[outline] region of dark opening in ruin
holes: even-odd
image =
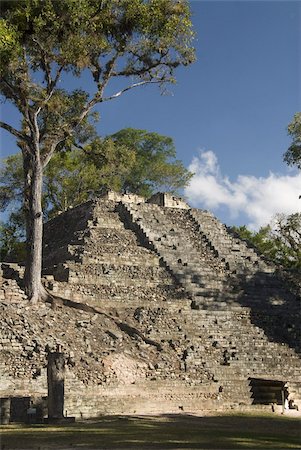
[[[46,415],[47,405],[47,397],[14,397],[10,397],[0,398],[0,423],[5,424],[17,422],[22,423],[43,423],[43,416]]]
[[[283,405],[288,398],[288,390],[286,386],[286,382],[283,381],[254,378],[249,378],[251,390],[252,404],[261,404],[265,405],[272,404]]]

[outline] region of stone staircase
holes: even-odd
[[[190,216],[197,226],[198,230],[204,239],[215,252],[217,257],[224,261],[231,271],[240,274],[252,274],[259,271],[267,273],[274,273],[274,267],[266,263],[256,252],[253,248],[249,247],[245,241],[236,237],[229,232],[226,226],[213,216],[210,212],[193,208],[188,211]]]
[[[255,375],[263,377],[271,377],[270,370],[282,378],[290,379],[290,374],[301,383],[299,355],[287,345],[280,347],[278,341],[274,342],[269,339],[278,331],[266,335],[261,325],[270,331],[278,321],[286,305],[290,304],[293,313],[288,320],[294,322],[293,311],[300,315],[298,309],[299,303],[289,291],[287,286],[275,273],[275,268],[265,262],[246,243],[231,236],[225,227],[209,214],[205,213],[205,220],[201,230],[194,211],[160,207],[152,204],[119,204],[119,210],[122,218],[140,237],[143,242],[157,253],[167,268],[190,295],[192,299],[191,307],[201,313],[208,311],[211,324],[206,327],[212,332],[207,331],[207,340],[202,337],[202,350],[218,346],[220,354],[214,353],[214,359],[209,364],[210,358],[199,357],[195,352],[199,347],[192,333],[190,337],[195,342],[192,346],[194,350],[193,360],[194,368],[199,365],[215,375],[216,382],[222,383],[221,389],[225,396],[247,404],[252,403],[249,378]],[[294,325],[296,333],[285,336],[285,340],[300,350],[298,343],[297,320]],[[249,325],[238,323],[234,313],[241,314],[244,308],[250,315],[243,320]],[[207,324],[202,314],[200,322],[194,315],[193,323],[199,331]],[[220,311],[219,328],[214,327],[212,319],[217,311]],[[223,332],[220,326],[220,320],[230,324],[224,331],[225,337],[221,338]],[[254,308],[262,312],[257,316],[248,308]],[[301,402],[299,391],[295,395],[297,402]],[[290,326],[283,319],[283,330]],[[262,319],[262,314],[268,316],[271,320]],[[199,219],[203,217],[203,212],[200,212]],[[239,384],[240,390],[233,388]],[[192,311],[188,313],[191,317]]]
[[[157,253],[159,257],[176,280],[190,294],[193,309],[235,309],[242,306],[254,307],[268,309],[274,305],[283,304],[288,300],[294,301],[295,296],[289,292],[287,284],[275,274],[275,268],[260,258],[253,249],[249,249],[246,243],[233,238],[222,224],[218,223],[217,230],[211,231],[210,221],[204,224],[204,231],[200,232],[200,227],[190,210],[182,210],[170,208],[163,208],[153,204],[130,204],[120,203],[119,210],[122,218],[140,237],[142,242]],[[209,217],[213,224],[218,221],[205,212],[205,218]]]
[[[250,378],[256,378],[287,381],[294,378],[295,385],[290,386],[288,390],[295,402],[301,405],[301,382],[300,357],[296,351],[286,345],[271,341],[263,329],[254,325],[251,312],[247,310],[220,312],[203,311],[183,312],[187,317],[186,333],[190,335],[195,350],[191,353],[191,361],[197,360],[200,356],[195,354],[195,351],[201,355],[203,367],[214,374],[214,378],[220,387],[225,398],[230,398],[237,403],[252,404]],[[207,355],[214,354],[213,360]]]
[[[195,245],[183,231],[177,221],[172,221],[168,216],[169,208],[163,208],[153,204],[128,204],[120,202],[119,209],[122,219],[137,232],[143,242],[150,248],[154,250],[178,283],[191,295],[193,308],[220,309],[238,306],[235,302],[237,295],[234,291],[234,285],[229,283],[229,274],[225,265],[210,253],[210,247],[203,248],[203,253],[196,249]]]
[[[94,203],[90,202],[67,213],[70,227],[57,238],[57,229],[64,229],[61,216],[48,223],[45,229],[44,274],[48,280],[48,287],[55,293],[60,292],[61,295],[74,300],[87,302],[91,305],[106,302],[108,307],[125,305],[140,306],[143,301],[154,302],[175,300],[186,296],[184,290],[176,286],[172,277],[161,264],[158,256],[141,244],[132,230],[126,229],[116,210],[116,202],[99,200]],[[76,227],[77,219],[80,226]]]

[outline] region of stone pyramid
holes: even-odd
[[[33,307],[26,302],[8,271],[16,271],[21,280],[22,272],[11,265],[3,268],[2,300],[0,313],[3,318],[0,339],[1,397],[15,396],[39,399],[47,395],[45,367],[47,349],[60,345],[67,356],[67,372],[65,392],[65,407],[72,416],[89,417],[101,414],[131,414],[191,412],[200,413],[205,410],[264,408],[283,403],[283,395],[301,406],[300,331],[300,300],[271,263],[263,259],[254,249],[234,235],[209,212],[190,208],[183,200],[164,193],[157,194],[147,201],[136,196],[107,192],[104,196],[71,209],[44,225],[44,283],[57,300],[54,305],[40,305]]]

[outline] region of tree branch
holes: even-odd
[[[30,143],[30,139],[27,136],[10,125],[4,122],[0,121],[0,127],[6,130],[19,139],[28,143]]]
[[[43,169],[45,168],[51,159],[57,148],[60,143],[64,142],[67,136],[64,136],[64,137],[60,139],[51,145],[50,150],[45,154],[41,156],[41,164]]]
[[[58,70],[54,79],[50,81],[50,83],[49,85],[47,80],[47,88],[48,96],[40,103],[38,108],[36,111],[36,112],[38,116],[41,111],[42,107],[46,105],[51,98],[54,92],[54,90],[60,77],[61,73],[63,69],[63,66],[60,66]]]
[[[112,99],[117,98],[127,91],[140,86],[148,84],[162,83],[163,79],[156,79],[146,80],[139,82],[133,84],[108,97],[103,98],[102,95],[114,68],[115,63],[119,55],[118,50],[111,59],[106,65],[106,70],[104,74],[102,84],[98,83],[98,89],[93,98],[88,102],[80,115],[73,122],[71,127],[67,127],[64,131],[64,136],[62,137],[51,146],[51,150],[46,154],[42,156],[42,165],[44,169],[46,167],[59,144],[64,142],[69,135],[70,137],[76,128],[83,120],[88,114],[94,106],[98,103],[104,102]],[[59,77],[62,67],[61,67],[54,81],[56,83]]]
[[[34,38],[32,42],[35,42],[39,48],[41,53],[42,63],[42,68],[45,72],[45,78],[47,85],[47,98],[42,101],[38,103],[38,107],[36,111],[37,115],[39,114],[43,106],[45,106],[52,96],[55,88],[59,79],[64,66],[63,65],[59,66],[59,67],[54,78],[52,78],[51,73],[51,67],[47,58],[47,53],[41,44],[38,39]]]
[[[110,78],[115,65],[116,60],[117,60],[119,55],[119,51],[116,51],[115,55],[108,61],[106,65],[106,69],[103,76],[103,80],[102,83],[97,83],[98,89],[93,98],[87,104],[82,113],[79,117],[77,121],[77,126],[84,119],[89,112],[97,103],[102,101],[102,96],[105,88]]]
[[[34,38],[31,40],[37,44],[40,49],[41,53],[42,61],[42,66],[43,70],[45,70],[47,86],[49,86],[50,85],[52,81],[51,74],[51,69],[48,61],[46,52],[43,47],[38,40],[39,39]]]
[[[102,99],[101,102],[109,101],[110,100],[116,98],[120,96],[125,92],[134,88],[139,87],[143,85],[150,84],[157,84],[162,82],[164,80],[159,80],[155,79],[157,80],[147,80],[135,83],[129,86],[110,96]]]
[[[160,66],[176,68],[180,64],[176,61],[172,62],[164,62],[164,58],[168,55],[168,50],[167,52],[162,53],[158,59],[153,59],[152,61],[149,57],[146,62],[146,55],[144,58],[140,55],[138,55],[132,52],[132,53],[136,58],[136,60],[132,66],[132,68],[121,70],[117,72],[112,73],[112,77],[128,76],[135,75],[142,75],[147,72]],[[135,64],[142,60],[144,59],[147,64],[143,67],[141,69],[135,68]]]
[[[20,91],[18,96],[14,89],[8,81],[4,78],[2,78],[2,82],[6,87],[9,91],[12,99],[18,104],[20,100]]]
[[[99,77],[95,75],[94,79],[97,85],[97,90],[93,98],[87,103],[83,109],[81,114],[76,118],[75,117],[70,126],[65,123],[65,125],[61,127],[61,136],[54,145],[54,150],[52,149],[45,155],[42,158],[42,164],[44,168],[47,165],[53,154],[58,145],[66,140],[67,137],[71,136],[78,125],[82,122],[92,109],[97,103],[102,102],[102,96],[105,88],[109,80],[115,65],[115,63],[120,54],[118,49],[113,56],[107,63],[105,73],[104,71],[102,82],[99,82]],[[44,101],[44,105],[48,101],[53,93],[55,87],[61,73],[63,69],[62,65],[58,70],[56,76],[52,82],[51,89],[50,89],[48,98]],[[37,111],[38,115],[43,105],[42,104]],[[40,135],[44,137],[44,132],[42,129]]]

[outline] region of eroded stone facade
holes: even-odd
[[[123,197],[107,193],[104,197],[90,201],[62,214],[45,225],[44,262],[44,284],[56,299],[53,304],[30,305],[22,290],[22,270],[16,265],[3,265],[0,312],[1,319],[0,338],[1,397],[30,397],[38,401],[47,395],[46,367],[47,353],[59,345],[66,356],[65,407],[69,415],[84,417],[111,414],[200,412],[214,409],[255,407],[250,384],[250,378],[276,380],[286,382],[290,395],[298,404],[301,399],[300,342],[300,300],[271,265],[244,242],[234,236],[208,212],[180,207],[180,202],[161,207],[161,196],[149,203],[129,196]]]

